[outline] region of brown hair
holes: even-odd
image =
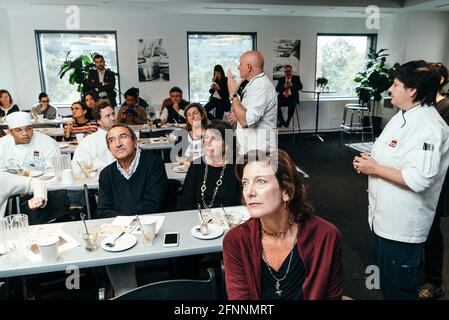
[[[7,93],[9,97],[9,101],[12,105],[13,101],[13,100],[10,93],[6,90],[5,89],[1,89],[0,92],[0,96],[4,94],[5,93]],[[0,101],[0,106],[2,106],[2,104]]]
[[[201,115],[201,124],[203,128],[207,125],[208,117],[207,119],[207,114],[205,110],[200,103],[191,103],[185,108],[184,113],[186,120],[187,120],[187,111],[191,108],[196,107],[200,113]],[[191,131],[192,129],[192,128],[191,124],[187,121],[186,126],[187,131]]]
[[[110,107],[113,109],[114,109],[111,105],[109,99],[101,99],[96,102],[92,112],[93,118],[97,121],[101,119],[101,110],[106,109],[104,108]]]
[[[273,168],[281,190],[286,191],[290,198],[287,204],[288,211],[293,218],[295,222],[300,223],[304,222],[315,210],[307,198],[306,193],[307,188],[304,184],[293,160],[285,151],[278,149],[275,154],[267,151],[255,150],[250,151],[243,156],[235,167],[235,173],[239,181],[242,180],[244,168],[247,164],[260,161],[269,163]]]

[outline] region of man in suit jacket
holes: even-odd
[[[276,87],[276,91],[278,92],[278,120],[279,122],[278,127],[284,126],[288,127],[291,119],[295,111],[296,105],[299,104],[299,91],[302,90],[303,86],[300,80],[300,76],[292,75],[292,65],[284,65],[284,72],[285,76],[280,78]],[[288,106],[288,116],[287,121],[284,120],[282,112],[282,106]]]
[[[112,107],[116,106],[115,78],[115,73],[110,70],[105,68],[105,64],[104,57],[98,53],[94,58],[96,68],[94,71],[93,69],[89,70],[88,76],[87,83],[85,87],[87,92],[92,92],[96,93],[97,97],[102,98],[109,98]]]

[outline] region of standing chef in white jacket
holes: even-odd
[[[407,62],[398,68],[395,74],[394,82],[389,90],[392,96],[392,104],[401,109],[389,122],[373,146],[371,155],[363,154],[354,158],[353,165],[355,170],[369,176],[369,223],[372,231],[374,255],[380,272],[380,285],[384,299],[419,299],[416,280],[424,245],[434,217],[438,199],[449,163],[449,128],[434,107],[436,94],[439,87],[439,77],[424,60]]]
[[[76,171],[80,172],[81,170],[80,166],[84,160],[93,164],[92,169],[100,171],[105,167],[116,160],[112,155],[107,147],[106,138],[107,132],[116,121],[115,111],[108,100],[99,100],[95,106],[93,112],[93,116],[99,124],[98,131],[85,137],[77,147],[74,154],[72,162],[72,166]]]
[[[47,200],[47,189],[44,182],[39,180],[28,177],[20,176],[0,171],[0,218],[4,217],[7,204],[7,201],[10,196],[16,195],[22,193],[33,193],[34,197],[28,201],[29,209],[35,209],[45,207]]]

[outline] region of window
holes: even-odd
[[[238,67],[241,54],[249,50],[255,50],[256,33],[231,33],[208,33],[188,32],[188,53],[189,87],[189,101],[204,102],[208,101],[210,95],[209,91],[215,65],[220,64],[226,73],[228,68],[232,69],[233,74],[239,77]]]
[[[80,95],[77,91],[75,85],[71,85],[68,81],[68,74],[65,75],[63,79],[59,79],[59,70],[61,65],[65,60],[67,53],[71,50],[70,57],[75,58],[83,54],[89,55],[94,52],[101,54],[105,59],[107,67],[118,74],[118,62],[116,40],[116,34],[114,31],[110,32],[92,32],[88,31],[78,32],[56,31],[36,31],[36,38],[42,90],[48,93],[54,105],[63,105],[70,104],[80,99]],[[119,93],[119,80],[117,76],[116,81],[116,89]]]
[[[327,78],[329,91],[335,91],[335,93],[323,93],[323,97],[329,96],[344,97],[356,97],[355,89],[356,85],[353,80],[357,73],[364,70],[369,49],[375,49],[376,41],[376,35],[352,35],[330,34],[318,34],[317,39],[316,74],[316,78],[323,77]]]

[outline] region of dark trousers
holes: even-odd
[[[291,96],[287,98],[283,95],[279,95],[278,98],[278,120],[280,124],[286,126],[284,127],[288,127],[292,117],[293,117],[297,105],[297,101]],[[287,121],[284,120],[282,112],[282,108],[280,108],[284,106],[288,106],[288,114]]]
[[[418,289],[416,279],[421,260],[424,243],[417,244],[413,243],[407,243],[390,240],[380,237],[373,232],[373,250],[375,259],[380,272],[380,286],[385,300],[419,300]]]
[[[218,98],[212,97],[209,101],[204,107],[205,109],[208,113],[208,118],[211,119],[215,119],[222,120],[225,111],[224,104],[223,100]],[[211,116],[210,111],[214,109],[215,107],[215,116]]]
[[[424,262],[425,282],[428,282],[436,286],[442,286],[442,273],[444,250],[444,246],[443,237],[440,224],[441,220],[440,216],[437,211],[435,215],[424,249]]]

